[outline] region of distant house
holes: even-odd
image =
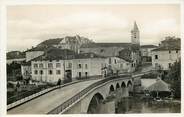
[[[159,48],[152,50],[152,66],[156,69],[169,70],[169,68],[175,63],[173,62],[179,61],[180,57],[181,59],[180,48],[176,47],[159,47]]]
[[[25,52],[16,51],[12,51],[10,52],[9,52],[6,54],[7,58],[7,64],[11,64],[12,62],[19,63],[19,64],[26,60],[25,53]]]
[[[105,65],[108,65],[106,67],[112,70],[111,72],[114,73],[127,73],[132,71],[132,69],[131,62],[125,60],[119,57],[107,57],[106,60]]]
[[[152,61],[151,56],[151,50],[155,49],[158,47],[154,45],[141,45],[140,49],[141,51],[142,62],[151,62]]]

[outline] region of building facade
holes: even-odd
[[[180,57],[181,59],[180,53],[180,49],[178,48],[171,48],[162,47],[152,50],[152,64],[153,68],[158,69],[165,70],[169,70],[169,68],[175,63],[173,62],[179,61]]]
[[[152,50],[157,48],[157,46],[153,45],[141,45],[141,49],[140,47],[141,52],[141,56],[142,62],[151,62],[152,61],[151,57],[152,58],[151,52]]]
[[[62,58],[52,59],[53,60],[45,59],[44,60],[39,58],[32,61],[31,63],[31,67],[32,73],[31,75],[33,80],[44,82],[48,82],[55,83],[60,79],[60,80],[64,81],[65,78],[69,78],[73,80],[78,79],[88,78],[94,76],[102,76],[102,69],[105,65],[105,58],[103,57],[101,57],[91,53],[87,53],[83,54],[78,54],[74,56],[71,58],[66,59]]]

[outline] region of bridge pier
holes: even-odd
[[[120,97],[128,97],[129,95],[129,91],[128,87],[124,87],[126,88],[122,88],[122,96]]]

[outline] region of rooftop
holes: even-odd
[[[165,47],[159,47],[155,49],[151,50],[154,51],[165,51],[176,50],[180,50],[180,47],[176,47],[170,46],[171,47],[167,46]]]
[[[141,48],[157,48],[159,46],[151,45],[141,45]]]
[[[130,43],[91,43],[89,44],[84,44],[80,47],[83,48],[90,48],[103,47],[128,47],[132,44]]]
[[[86,53],[78,54],[73,51],[67,49],[51,48],[47,50],[44,55],[42,55],[32,60],[33,61],[48,60],[64,60],[79,59],[94,58],[105,58],[102,56],[100,56],[93,53]]]

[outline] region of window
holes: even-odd
[[[72,63],[68,63],[68,68],[72,68]]]
[[[60,70],[56,70],[56,74],[58,75],[62,73],[61,72]]]
[[[42,75],[43,74],[43,70],[40,70],[40,74]]]
[[[115,58],[114,61],[115,65],[117,62]]]
[[[158,55],[155,55],[155,59],[158,59]]]
[[[60,63],[56,63],[56,68],[60,68],[61,66],[61,64]]]
[[[170,63],[168,63],[169,68],[171,68],[172,64]]]
[[[49,70],[49,75],[52,75],[53,74],[52,70]]]
[[[176,53],[178,53],[178,50],[176,50]]]
[[[34,64],[34,68],[38,68],[38,64]]]
[[[53,68],[53,64],[52,63],[48,63],[48,68]]]
[[[104,52],[104,49],[101,49],[100,51],[101,53]]]
[[[37,75],[38,73],[37,69],[36,71],[35,69],[34,74]]]
[[[109,58],[109,64],[111,64],[111,58]]]
[[[39,68],[43,68],[43,64],[41,62],[39,65]]]
[[[78,68],[82,68],[82,65],[80,64],[78,64]]]
[[[85,65],[85,69],[88,69],[88,67],[86,63]]]
[[[171,53],[170,49],[169,52],[170,53]]]

